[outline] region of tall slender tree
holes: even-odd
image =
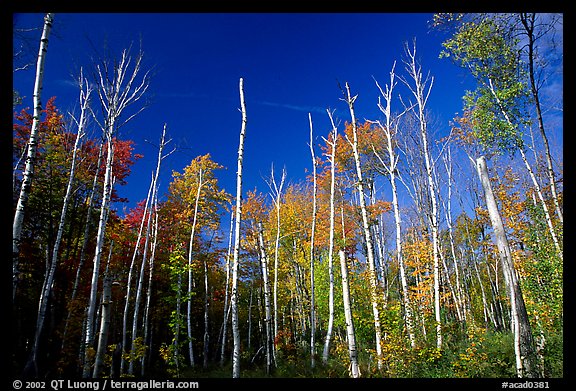
[[[36,74],[34,86],[33,99],[34,110],[33,119],[28,145],[22,182],[14,216],[13,225],[13,236],[12,240],[13,248],[13,272],[12,301],[15,301],[17,287],[19,278],[19,266],[20,244],[22,228],[26,206],[31,190],[33,176],[38,142],[38,135],[42,105],[42,94],[44,74],[44,69],[49,38],[54,18],[54,13],[47,13],[44,17],[44,22],[36,66]]]
[[[238,161],[236,195],[235,226],[235,237],[232,279],[232,293],[231,298],[232,312],[233,348],[233,370],[232,374],[233,378],[240,378],[240,337],[238,313],[238,274],[239,262],[240,240],[240,230],[242,199],[242,173],[244,145],[244,140],[247,122],[247,118],[246,107],[244,97],[244,85],[243,78],[240,78],[239,85],[242,120],[238,153]]]
[[[317,196],[316,159],[314,149],[313,128],[312,117],[310,113],[308,113],[310,130],[310,141],[309,145],[311,153],[313,172],[313,205],[311,229],[310,244],[310,322],[311,332],[310,343],[311,367],[315,368],[315,338],[316,328],[315,295],[315,286],[314,282],[315,276],[314,268],[315,260],[315,246],[316,217],[317,213]]]
[[[402,223],[398,198],[398,193],[396,181],[397,171],[399,156],[395,150],[395,143],[394,138],[398,136],[397,125],[398,118],[394,120],[392,114],[392,105],[393,91],[396,84],[395,79],[395,62],[390,73],[390,84],[383,90],[377,82],[376,83],[381,95],[384,99],[385,105],[382,104],[379,96],[378,106],[379,110],[384,114],[385,122],[383,125],[380,121],[375,121],[384,134],[386,142],[385,147],[388,155],[387,164],[384,160],[376,151],[376,147],[372,144],[372,149],[388,175],[391,186],[392,194],[392,202],[393,206],[396,230],[395,241],[396,239],[396,254],[399,270],[399,275],[402,288],[402,298],[404,307],[405,321],[406,327],[412,349],[415,347],[415,337],[413,327],[413,318],[406,274],[406,269],[402,251]]]
[[[114,140],[117,136],[118,129],[125,124],[143,110],[144,106],[138,109],[124,120],[120,120],[127,108],[141,99],[149,87],[149,70],[140,77],[143,57],[144,52],[140,51],[133,64],[129,49],[124,49],[118,63],[111,67],[107,60],[97,66],[98,84],[97,89],[105,122],[99,124],[103,132],[107,148],[106,166],[104,178],[104,186],[98,228],[90,289],[90,294],[86,318],[85,352],[83,377],[89,377],[91,373],[91,349],[94,339],[94,318],[96,310],[96,302],[101,259],[113,185]]]
[[[407,58],[405,62],[407,72],[411,80],[401,79],[409,88],[416,102],[413,108],[419,125],[420,135],[422,142],[422,153],[424,156],[428,191],[431,204],[431,210],[429,216],[429,222],[431,230],[433,251],[434,298],[434,309],[436,325],[436,345],[438,349],[442,349],[442,329],[440,299],[439,239],[438,205],[437,190],[434,184],[434,164],[431,157],[430,152],[428,136],[428,126],[426,114],[426,106],[433,84],[434,78],[428,75],[426,79],[423,79],[422,68],[416,59],[416,44],[414,41],[412,49],[405,45],[405,50]]]
[[[358,95],[352,97],[347,81],[345,85],[346,90],[346,94],[344,99],[348,105],[351,117],[351,125],[353,133],[353,139],[348,141],[352,148],[355,163],[357,182],[357,189],[362,217],[362,224],[366,248],[366,254],[369,271],[370,293],[371,297],[375,336],[378,369],[382,369],[381,327],[379,310],[378,306],[377,283],[373,246],[364,191],[364,183],[362,170],[358,147],[358,136],[356,119],[354,105]]]
[[[329,316],[323,352],[323,363],[327,364],[328,360],[331,340],[332,336],[334,319],[334,275],[333,271],[335,216],[335,207],[334,203],[335,193],[335,181],[336,159],[336,145],[338,137],[337,127],[336,126],[333,119],[333,113],[327,109],[327,112],[332,126],[331,135],[328,140],[324,139],[327,144],[330,145],[331,149],[330,155],[327,156],[330,163],[330,174],[331,178],[330,183],[330,215],[328,261],[329,283]]]
[[[340,261],[342,281],[343,300],[346,328],[346,333],[348,344],[349,357],[350,361],[349,372],[351,377],[356,378],[360,377],[361,374],[358,362],[358,354],[356,342],[356,337],[352,312],[348,278],[348,269],[344,250],[340,249],[338,252]]]
[[[487,206],[494,233],[498,251],[509,293],[511,308],[512,327],[514,336],[514,346],[516,361],[516,369],[518,377],[534,377],[536,369],[535,366],[535,356],[534,345],[531,328],[520,284],[511,255],[511,252],[502,220],[490,181],[487,168],[485,156],[482,156],[476,159],[476,167],[484,192]]]
[[[280,183],[277,185],[274,175],[274,168],[272,164],[270,181],[267,182],[272,194],[271,194],[276,213],[276,233],[274,257],[274,271],[273,294],[273,311],[274,333],[274,339],[278,334],[278,282],[279,252],[281,228],[281,217],[280,213],[281,209],[281,200],[282,190],[286,176],[285,166],[282,171]],[[274,358],[276,355],[276,349],[273,345],[273,350]]]

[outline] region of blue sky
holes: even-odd
[[[164,160],[160,175],[161,195],[165,193],[173,170],[181,171],[195,156],[210,153],[213,159],[228,169],[218,174],[223,188],[235,195],[236,163],[241,120],[238,85],[239,77],[244,78],[248,123],[246,131],[243,192],[256,188],[267,193],[268,188],[263,178],[269,176],[272,163],[279,176],[282,166],[286,167],[289,181],[299,181],[311,167],[308,114],[312,114],[317,143],[328,134],[330,126],[326,108],[335,109],[335,116],[342,124],[350,118],[337,83],[348,82],[353,94],[358,94],[356,113],[358,118],[378,119],[376,78],[382,86],[388,83],[392,62],[397,61],[396,72],[403,74],[404,45],[416,38],[417,55],[425,71],[435,77],[429,106],[444,128],[439,132],[447,132],[450,120],[461,110],[464,90],[473,86],[466,72],[445,59],[438,58],[445,35],[428,28],[432,13],[248,13],[244,14],[228,13],[163,13],[81,14],[63,13],[56,16],[46,58],[43,101],[57,95],[56,104],[64,112],[74,108],[78,94],[71,81],[81,65],[86,69],[103,53],[106,44],[114,55],[134,42],[134,53],[141,38],[144,55],[144,69],[154,68],[150,85],[150,106],[122,129],[121,138],[135,140],[137,152],[145,156],[135,164],[127,185],[118,187],[119,194],[130,199],[129,208],[146,196],[152,171],[156,165],[157,151],[146,140],[157,144],[165,122],[172,142],[180,150]],[[33,69],[14,73],[14,88],[25,97],[24,106],[32,106]],[[16,25],[22,27],[41,27],[43,14],[15,14]],[[399,84],[397,92],[407,95]],[[400,101],[396,101],[397,109],[401,110]]]

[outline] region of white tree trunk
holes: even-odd
[[[311,366],[313,369],[315,366],[315,344],[316,322],[315,306],[314,261],[314,247],[315,231],[317,208],[316,202],[317,194],[316,169],[316,160],[314,151],[313,132],[313,127],[311,114],[309,112],[310,136],[310,148],[313,167],[313,206],[311,231],[310,248],[310,292],[311,290],[310,299],[310,321],[311,331],[310,344]]]
[[[331,174],[330,195],[330,218],[328,259],[329,279],[329,313],[328,326],[324,345],[323,356],[323,363],[327,365],[333,328],[334,314],[334,276],[333,272],[334,242],[334,224],[335,218],[334,201],[335,179],[335,171],[336,163],[335,159],[337,136],[337,127],[335,126],[331,112],[327,110],[332,126],[332,142],[326,141],[331,147],[331,153],[329,157]]]
[[[45,276],[43,287],[39,300],[39,304],[34,341],[30,358],[35,369],[36,367],[36,359],[47,310],[48,300],[51,294],[53,286],[55,274],[58,262],[58,255],[64,229],[65,225],[67,212],[71,197],[76,168],[76,162],[77,152],[80,146],[81,140],[85,134],[85,130],[87,111],[87,107],[91,90],[86,80],[86,91],[83,90],[84,81],[81,73],[80,80],[80,97],[81,111],[75,143],[73,149],[70,169],[68,181],[62,207],[58,229],[52,253],[50,264]]]
[[[481,156],[476,161],[476,168],[485,193],[487,207],[492,225],[500,259],[503,269],[503,273],[508,287],[511,309],[511,320],[514,337],[514,346],[516,361],[516,368],[518,377],[533,377],[536,369],[534,365],[534,350],[532,333],[525,305],[516,271],[513,262],[509,245],[507,239],[506,234],[490,182],[487,169],[485,157]]]
[[[272,165],[271,174],[271,178],[268,184],[272,192],[272,197],[276,212],[276,237],[275,244],[274,267],[273,301],[274,339],[278,333],[278,324],[277,319],[278,309],[277,304],[278,282],[278,268],[280,232],[281,228],[280,221],[281,194],[286,175],[286,171],[283,167],[280,184],[277,185],[274,178],[274,168]],[[276,358],[276,349],[274,345],[273,347],[274,361]]]
[[[377,123],[384,132],[386,139],[386,147],[389,163],[385,164],[384,160],[377,154],[373,145],[373,149],[377,157],[388,173],[390,180],[392,191],[392,200],[395,222],[396,231],[395,235],[396,245],[396,255],[399,268],[400,279],[402,288],[405,322],[410,342],[411,347],[415,348],[415,339],[413,327],[413,317],[409,294],[402,248],[402,243],[401,220],[396,179],[397,166],[399,158],[395,151],[392,141],[397,132],[395,123],[393,124],[391,107],[393,90],[395,86],[395,62],[390,73],[390,84],[386,86],[386,91],[383,91],[378,82],[376,84],[386,103],[384,107],[379,100],[378,106],[381,112],[384,114],[386,123],[383,126],[378,120]],[[392,132],[393,128],[395,132],[393,136]]]
[[[134,271],[136,258],[139,252],[140,244],[149,205],[151,203],[152,185],[152,180],[149,188],[139,229],[134,250],[129,268],[126,286],[126,290],[125,303],[123,315],[122,338],[121,346],[123,353],[127,352],[127,328],[129,312],[130,302],[132,294],[132,282]],[[124,354],[122,354],[120,368],[120,375],[125,374],[125,369],[126,359]]]
[[[230,289],[230,260],[232,252],[232,241],[233,233],[234,215],[232,207],[231,210],[229,235],[229,239],[228,250],[225,263],[226,277],[225,295],[223,317],[222,335],[222,339],[220,361],[220,366],[224,366],[225,351],[227,336],[227,330],[228,320],[230,309],[229,301]]]
[[[432,233],[433,255],[434,291],[434,307],[436,326],[436,345],[438,349],[442,349],[442,331],[440,307],[440,292],[439,285],[440,281],[439,258],[438,215],[437,198],[433,177],[434,166],[431,160],[428,144],[428,135],[427,122],[425,113],[426,105],[433,84],[434,78],[430,79],[430,84],[428,85],[428,79],[422,80],[422,74],[421,67],[416,60],[416,50],[415,45],[412,51],[406,46],[406,52],[410,60],[405,62],[407,70],[415,85],[411,86],[408,82],[404,82],[410,89],[416,100],[417,114],[422,142],[422,153],[424,154],[427,180],[429,196],[430,196],[432,209],[430,217],[430,225]]]
[[[358,363],[358,356],[357,351],[354,325],[351,306],[348,278],[348,270],[346,262],[345,254],[343,250],[339,250],[339,254],[341,270],[342,280],[343,302],[345,318],[350,363],[349,370],[350,377],[359,378],[361,375]]]
[[[149,86],[148,72],[144,74],[140,83],[135,83],[141,69],[142,51],[137,57],[129,75],[129,69],[132,63],[128,50],[123,50],[120,62],[116,64],[110,70],[110,65],[104,61],[102,67],[96,65],[97,73],[99,78],[97,90],[105,119],[103,124],[100,124],[108,147],[104,182],[104,186],[98,230],[96,241],[96,249],[94,258],[87,317],[85,343],[85,353],[83,377],[90,377],[90,348],[93,342],[93,325],[99,276],[99,270],[108,214],[110,206],[110,200],[114,183],[112,172],[114,158],[113,141],[119,128],[124,125],[142,111],[142,107],[120,123],[120,119],[127,107],[140,100]]]
[[[109,271],[109,265],[112,254],[113,244],[113,240],[110,244],[109,254],[103,281],[101,311],[100,329],[93,373],[92,377],[96,378],[100,377],[101,372],[104,362],[104,358],[107,348],[108,333],[110,322],[110,308],[112,296],[112,280]]]
[[[192,301],[193,275],[192,274],[192,264],[193,244],[197,222],[197,217],[202,185],[202,169],[199,170],[199,178],[194,210],[193,220],[189,244],[188,261],[188,267],[187,271],[188,275],[187,309],[187,322],[188,344],[188,353],[191,367],[195,366],[193,350],[192,329],[192,319],[191,315]]]
[[[274,338],[272,334],[272,315],[270,299],[270,286],[268,276],[268,268],[267,255],[265,249],[265,245],[263,237],[263,231],[262,224],[258,222],[258,245],[260,252],[260,263],[263,282],[264,295],[265,317],[264,321],[265,329],[265,340],[266,362],[266,373],[270,374],[273,364],[273,340]]]
[[[239,261],[240,239],[240,228],[242,200],[242,168],[244,144],[244,139],[247,121],[246,107],[244,99],[243,78],[240,78],[239,85],[242,120],[238,153],[237,185],[236,194],[235,238],[232,283],[232,295],[231,299],[232,309],[232,323],[234,347],[233,348],[233,378],[240,378],[240,339],[238,313],[238,271]]]
[[[358,149],[357,130],[356,119],[354,111],[354,105],[357,95],[352,98],[348,83],[346,83],[346,91],[347,95],[346,100],[348,104],[351,116],[353,133],[353,141],[348,140],[352,148],[355,162],[357,179],[357,187],[362,217],[363,228],[367,251],[367,260],[369,268],[369,276],[371,291],[371,295],[372,309],[374,321],[375,337],[376,350],[378,363],[378,369],[382,369],[381,334],[381,330],[377,294],[377,282],[375,270],[374,251],[371,237],[368,217],[364,193],[363,177]]]
[[[151,231],[151,225],[154,215],[154,210],[153,205],[157,197],[156,192],[158,187],[157,185],[161,163],[163,158],[162,154],[165,146],[165,140],[166,124],[164,126],[160,144],[156,169],[153,175],[150,187],[152,191],[150,198],[150,210],[147,217],[146,233],[139,277],[136,292],[133,316],[132,331],[132,339],[131,354],[132,356],[136,347],[135,343],[137,339],[140,307],[140,304],[143,293],[145,271],[148,260],[147,257]],[[129,374],[133,374],[135,358],[132,358],[129,365]],[[146,218],[146,214],[144,214],[142,219]]]
[[[154,192],[155,196],[152,201],[153,209],[153,218],[154,222],[153,233],[153,242],[151,248],[151,255],[149,263],[149,269],[148,287],[146,297],[144,320],[144,344],[148,346],[147,353],[150,355],[152,348],[149,341],[149,334],[148,330],[149,326],[149,314],[152,291],[152,287],[154,266],[157,243],[158,235],[158,213],[157,215],[158,207],[158,187],[156,184],[156,189]],[[146,355],[142,358],[141,365],[141,376],[144,376],[146,365]]]
[[[25,211],[31,188],[38,142],[37,138],[39,129],[42,106],[41,97],[43,85],[44,67],[48,45],[48,41],[54,17],[54,13],[47,13],[44,18],[44,23],[37,60],[36,73],[33,96],[34,114],[27,148],[27,152],[22,183],[13,221],[13,276],[12,299],[14,303],[19,277],[19,258],[21,234]]]
[[[104,189],[97,234],[95,254],[93,260],[93,267],[89,300],[88,305],[86,328],[86,333],[84,342],[85,348],[85,353],[83,375],[84,379],[91,376],[91,365],[90,348],[92,347],[94,338],[93,331],[94,315],[95,317],[100,264],[103,246],[105,238],[105,232],[108,215],[113,184],[112,168],[114,157],[114,150],[111,130],[114,129],[114,121],[111,121],[110,128],[106,130],[107,146],[107,156],[104,183]]]
[[[86,203],[87,205],[86,220],[84,228],[84,233],[82,246],[80,252],[80,260],[76,271],[70,303],[76,299],[81,274],[86,258],[86,251],[89,240],[90,228],[91,224],[94,198],[96,193],[96,189],[99,175],[103,149],[103,144],[100,144],[96,168],[90,193]],[[67,339],[67,334],[69,323],[72,313],[72,309],[69,309],[65,323],[62,341],[62,350],[64,350]]]

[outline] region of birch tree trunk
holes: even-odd
[[[226,272],[226,279],[225,294],[222,333],[222,339],[220,360],[220,364],[221,368],[224,365],[225,351],[227,336],[227,330],[228,320],[230,309],[229,301],[230,289],[230,260],[232,252],[232,241],[233,231],[234,217],[233,208],[231,208],[228,251],[227,253],[225,266]]]
[[[268,275],[268,265],[263,236],[263,231],[262,224],[258,222],[258,245],[260,252],[260,263],[263,282],[264,295],[265,317],[264,321],[265,329],[266,372],[266,373],[270,375],[273,364],[273,352],[272,320],[270,297],[270,289]]]
[[[127,107],[139,101],[149,87],[148,72],[145,73],[139,84],[136,80],[140,73],[143,54],[140,52],[133,65],[128,50],[123,50],[119,63],[115,63],[112,70],[106,61],[96,67],[99,79],[97,91],[104,116],[104,123],[100,124],[107,144],[107,154],[103,193],[96,242],[96,248],[94,257],[90,291],[90,297],[88,305],[85,342],[85,353],[83,377],[89,377],[91,364],[90,349],[93,343],[93,326],[99,277],[99,271],[108,214],[110,206],[110,200],[114,183],[112,173],[114,158],[114,147],[113,143],[119,129],[144,109],[143,106],[120,123],[120,119]],[[128,70],[132,65],[132,71]]]
[[[434,291],[434,307],[436,326],[436,345],[438,349],[442,349],[442,330],[440,308],[440,292],[439,285],[440,281],[439,258],[438,217],[437,197],[433,177],[433,172],[434,168],[431,159],[428,144],[428,135],[427,122],[425,113],[426,105],[433,84],[434,78],[432,77],[428,86],[428,79],[422,80],[422,74],[421,67],[416,61],[416,51],[415,44],[412,52],[406,45],[406,50],[409,60],[405,62],[408,73],[414,82],[414,87],[404,80],[416,100],[417,114],[422,142],[422,151],[425,161],[428,190],[430,196],[432,209],[430,217],[430,224],[432,233],[433,253]]]
[[[314,151],[312,118],[310,113],[308,112],[310,128],[310,147],[313,169],[313,205],[310,247],[310,288],[311,292],[310,297],[310,326],[311,330],[310,343],[311,368],[315,368],[315,339],[316,325],[315,302],[315,287],[314,280],[315,276],[314,269],[314,249],[315,229],[317,209],[316,201],[317,195],[316,168],[316,160]]]
[[[187,316],[186,320],[187,322],[188,344],[188,353],[191,367],[195,366],[193,350],[192,331],[192,319],[191,315],[192,303],[192,289],[193,285],[192,266],[193,243],[196,229],[199,201],[203,184],[202,179],[202,169],[199,170],[199,178],[197,191],[195,201],[193,220],[189,244],[188,261],[188,267],[187,271],[188,275],[187,309]]]
[[[96,251],[93,260],[93,267],[89,300],[87,313],[86,330],[84,345],[85,353],[84,362],[83,377],[86,378],[90,377],[91,371],[91,365],[90,348],[92,347],[94,338],[93,331],[94,316],[96,311],[96,302],[102,250],[105,238],[105,232],[113,184],[112,169],[114,154],[111,129],[113,129],[114,121],[112,121],[110,127],[107,131],[107,156],[104,183],[104,189],[99,221],[96,245]]]
[[[280,184],[277,185],[274,178],[274,169],[272,165],[271,174],[271,178],[268,184],[272,192],[272,197],[276,212],[276,236],[275,245],[274,268],[273,306],[274,332],[274,338],[276,338],[278,331],[278,324],[277,319],[278,309],[277,305],[278,277],[278,264],[280,233],[280,218],[281,194],[286,175],[286,171],[283,167]],[[276,349],[273,343],[273,347],[274,361],[276,358]]]
[[[380,162],[388,173],[391,185],[392,193],[392,200],[396,231],[395,235],[396,247],[396,255],[399,268],[400,279],[402,288],[402,295],[406,327],[410,342],[411,347],[415,349],[415,341],[412,311],[409,294],[402,248],[402,237],[401,226],[402,222],[400,212],[396,182],[397,165],[400,157],[395,153],[395,149],[393,145],[393,136],[392,132],[394,129],[394,137],[397,133],[396,126],[393,122],[391,108],[392,96],[395,85],[395,64],[394,62],[390,75],[390,84],[386,86],[385,92],[376,81],[376,84],[380,92],[386,103],[386,107],[382,105],[379,98],[378,107],[385,117],[385,125],[382,125],[378,120],[377,123],[384,132],[386,139],[386,149],[388,153],[388,159],[389,163],[385,164],[384,160],[377,154],[373,145],[373,149]]]
[[[152,201],[153,207],[153,219],[154,223],[153,232],[153,242],[151,248],[151,255],[149,263],[149,269],[148,287],[146,297],[144,320],[144,344],[148,347],[147,351],[149,356],[151,354],[152,348],[148,330],[149,326],[149,314],[152,292],[152,287],[154,266],[157,243],[158,235],[158,213],[157,215],[158,207],[158,187],[157,184],[154,193],[155,197]],[[142,358],[141,365],[141,376],[144,376],[146,365],[146,355]]]
[[[348,83],[346,83],[346,101],[348,105],[351,116],[351,124],[353,131],[353,140],[348,140],[352,148],[355,162],[357,179],[357,188],[361,211],[364,235],[367,249],[367,260],[369,268],[369,276],[371,291],[371,295],[372,309],[374,321],[375,337],[376,350],[378,363],[378,370],[382,369],[381,334],[381,330],[379,313],[377,295],[377,282],[375,270],[374,251],[371,237],[368,217],[364,193],[364,188],[363,177],[358,149],[357,131],[356,120],[354,109],[354,103],[358,95],[351,97],[350,90]]]
[[[353,378],[359,378],[361,375],[358,363],[358,356],[357,351],[354,325],[351,306],[348,279],[348,270],[346,262],[345,254],[343,250],[339,250],[339,254],[341,270],[342,280],[343,302],[346,326],[348,345],[350,363],[349,370],[350,376]]]
[[[450,243],[450,248],[454,267],[456,287],[455,297],[456,309],[461,321],[466,322],[466,307],[463,302],[463,297],[460,279],[459,267],[455,248],[453,230],[451,207],[452,177],[452,161],[450,148],[448,147],[446,155],[442,156],[448,177],[447,178],[448,183],[447,206],[444,208]]]
[[[112,279],[109,272],[109,265],[112,254],[112,251],[114,242],[111,242],[109,252],[103,283],[101,309],[101,316],[100,327],[97,350],[94,364],[94,368],[92,378],[99,378],[101,373],[102,367],[104,363],[104,358],[107,348],[108,333],[110,322],[110,308],[112,296]]]
[[[126,285],[126,293],[122,327],[122,340],[121,344],[123,353],[126,353],[127,341],[127,329],[129,310],[132,293],[132,282],[134,271],[136,258],[139,252],[140,244],[145,221],[148,211],[148,207],[151,202],[152,186],[152,181],[151,181],[146,200],[137,238],[130,265]],[[125,354],[121,354],[120,375],[124,375],[126,361]]]
[[[516,359],[516,369],[518,377],[533,377],[536,375],[534,343],[531,329],[520,285],[513,262],[505,231],[495,198],[493,193],[488,174],[485,157],[481,156],[476,161],[476,168],[485,194],[488,211],[493,229],[498,251],[509,293],[511,308],[512,327],[514,336],[514,347]]]
[[[334,314],[334,275],[333,271],[334,233],[334,225],[335,217],[334,202],[335,180],[335,171],[336,163],[335,159],[337,136],[337,127],[335,126],[331,112],[327,110],[332,126],[332,141],[325,140],[331,147],[331,153],[329,157],[331,174],[330,191],[330,217],[329,240],[328,258],[329,280],[329,318],[323,353],[323,363],[327,364],[328,361],[330,345],[333,328]]]
[[[236,199],[235,232],[235,239],[233,265],[232,288],[231,304],[232,306],[232,323],[234,347],[233,348],[233,370],[232,374],[233,378],[240,378],[240,336],[238,318],[238,273],[239,261],[240,239],[240,228],[242,200],[242,168],[244,145],[244,139],[247,121],[246,107],[244,99],[243,78],[240,78],[239,85],[242,120],[238,153]]]
[[[19,277],[19,259],[21,235],[26,206],[30,194],[34,170],[38,140],[38,136],[42,104],[41,97],[43,86],[44,69],[49,37],[54,17],[54,13],[47,13],[44,18],[44,23],[43,27],[36,67],[36,73],[33,96],[34,114],[28,144],[22,183],[13,221],[13,236],[12,240],[13,250],[13,275],[12,300],[14,303]]]
[[[144,248],[142,252],[142,261],[140,265],[140,272],[138,275],[138,282],[136,285],[136,296],[134,300],[134,310],[132,318],[132,344],[130,350],[130,362],[128,368],[128,374],[133,375],[134,373],[134,363],[136,360],[134,353],[137,348],[136,344],[138,339],[138,328],[140,309],[140,304],[142,299],[144,284],[144,278],[146,271],[146,265],[148,262],[148,245],[150,241],[150,227],[152,220],[152,212],[150,211],[147,216],[146,229],[146,237],[144,241]],[[152,183],[152,195],[151,200],[154,200],[156,187],[153,180]]]
[[[164,139],[166,127],[164,129],[160,146],[156,170],[151,183],[152,194],[150,200],[150,212],[148,213],[147,220],[146,233],[142,258],[138,282],[136,292],[134,307],[132,327],[132,333],[131,358],[129,366],[129,374],[133,375],[135,358],[133,356],[136,349],[136,342],[138,338],[138,331],[140,304],[142,299],[145,273],[146,265],[148,261],[147,257],[151,231],[151,223],[154,215],[153,204],[156,198],[157,182],[159,174],[160,165],[162,158],[162,151],[164,147]],[[147,216],[144,214],[143,218]]]
[[[86,79],[86,91],[83,90],[84,82],[83,77],[81,72],[80,79],[80,96],[81,112],[75,142],[73,149],[68,181],[63,203],[56,237],[48,270],[46,272],[42,291],[40,296],[34,341],[28,365],[32,365],[34,369],[37,368],[36,358],[38,353],[40,339],[43,329],[48,305],[48,301],[51,295],[58,261],[58,256],[61,242],[66,220],[67,213],[72,193],[72,189],[75,176],[77,151],[78,151],[82,139],[85,134],[85,127],[87,118],[87,107],[91,90]]]
[[[87,202],[86,223],[85,221],[83,240],[80,252],[80,260],[77,267],[70,302],[72,303],[76,298],[80,281],[81,274],[86,258],[86,250],[90,236],[90,227],[92,218],[93,204],[99,175],[103,149],[103,144],[100,144],[96,167],[91,190]],[[69,309],[65,323],[62,341],[62,350],[64,350],[67,339],[67,334],[69,323],[73,310]]]

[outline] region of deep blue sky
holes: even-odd
[[[350,118],[337,83],[348,82],[353,94],[358,94],[356,112],[358,119],[381,117],[376,106],[378,93],[373,77],[383,86],[389,82],[389,75],[393,62],[397,60],[396,73],[403,74],[404,44],[416,38],[418,56],[425,72],[429,71],[435,80],[428,108],[440,118],[446,132],[455,113],[460,112],[465,88],[472,88],[465,72],[447,60],[438,58],[444,36],[428,27],[433,14],[407,13],[314,13],[198,14],[142,13],[68,14],[56,14],[46,58],[43,101],[57,95],[56,105],[65,113],[77,104],[78,92],[72,81],[80,66],[89,69],[93,59],[103,54],[105,45],[116,55],[133,42],[135,54],[141,37],[145,57],[143,69],[154,68],[149,90],[152,99],[149,107],[122,129],[120,137],[136,141],[136,152],[145,156],[136,163],[126,186],[118,187],[119,194],[130,199],[129,208],[146,196],[152,171],[156,165],[157,151],[144,140],[158,143],[165,122],[171,142],[181,150],[164,160],[160,176],[164,195],[173,170],[181,171],[195,156],[208,153],[228,170],[219,173],[222,188],[235,195],[237,152],[241,122],[238,85],[240,76],[244,78],[248,123],[245,143],[243,192],[256,188],[267,193],[268,188],[262,177],[269,177],[272,162],[278,174],[285,165],[289,180],[297,181],[311,169],[308,112],[312,113],[317,143],[330,129],[326,108],[336,109],[336,119],[343,123]],[[14,88],[25,97],[24,106],[32,106],[34,70],[14,73]],[[43,14],[14,14],[16,27],[42,27]],[[399,83],[397,92],[409,96]],[[37,51],[37,39],[31,41],[33,50]],[[41,36],[38,29],[31,37]]]

